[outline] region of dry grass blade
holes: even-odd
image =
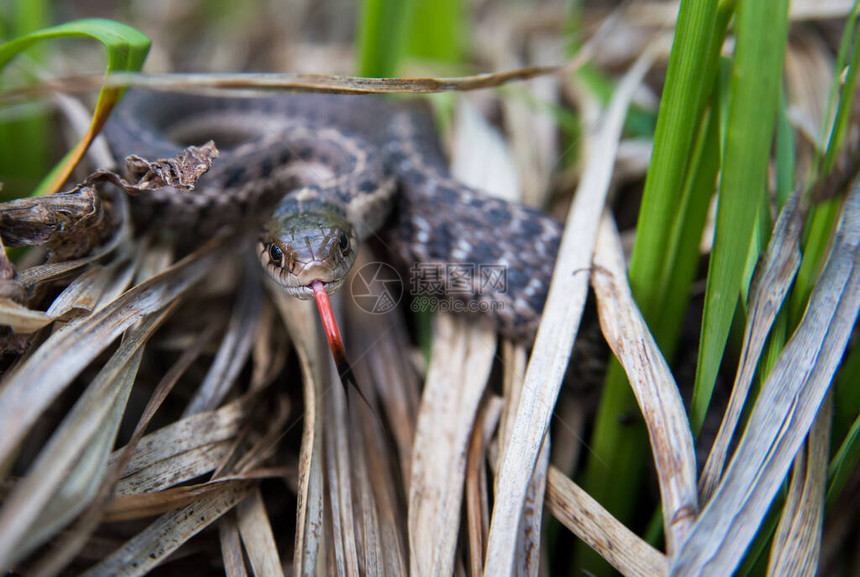
[[[370,477],[391,469],[383,467],[371,469],[367,467],[364,435],[374,435],[371,422],[365,419],[358,423],[359,416],[365,417],[364,405],[354,397],[353,405],[347,405],[327,351],[319,346],[318,334],[312,308],[306,306],[307,316],[297,311],[291,322],[297,324],[290,329],[295,339],[304,339],[304,344],[297,343],[300,353],[303,348],[317,356],[311,357],[319,368],[318,379],[314,384],[316,403],[308,407],[310,411],[316,410],[315,420],[326,425],[324,430],[314,431],[314,440],[319,440],[319,446],[308,445],[304,440],[302,451],[309,453],[306,468],[311,469],[315,461],[322,464],[320,481],[313,487],[308,480],[309,493],[316,496],[324,487],[328,493],[328,510],[322,510],[322,504],[311,503],[317,510],[309,508],[305,515],[317,514],[325,519],[325,539],[337,570],[343,574],[358,575],[362,570],[374,574],[381,571],[380,567],[402,567],[402,560],[397,560],[397,552],[403,551],[396,536],[383,529],[377,517],[378,506],[375,499],[380,498],[383,509],[390,516],[392,498],[384,491],[378,492]],[[311,548],[303,561],[306,568],[315,567],[320,561],[327,562],[326,557],[318,557],[320,535],[318,529],[315,534],[309,535],[306,541]],[[376,480],[380,487],[391,486],[391,478]],[[376,439],[376,446],[369,451],[383,451],[383,445]],[[362,366],[359,374],[365,375],[366,367]],[[286,300],[284,305],[299,308]],[[300,468],[300,479],[307,477]],[[374,397],[368,389],[369,400]],[[299,518],[304,514],[300,509]]]
[[[824,19],[845,17],[851,12],[853,0],[796,0],[791,3],[789,16],[793,20]],[[648,23],[659,25],[666,25],[674,20],[678,12],[678,2],[642,2],[633,4],[629,11],[630,20],[641,25]]]
[[[752,283],[742,351],[737,373],[729,404],[701,478],[700,500],[706,504],[719,482],[732,438],[739,420],[768,335],[789,289],[800,264],[800,240],[806,213],[799,209],[799,195],[795,194],[786,203],[775,226],[773,234]]]
[[[626,268],[620,237],[611,216],[603,215],[594,258],[595,270],[592,276],[592,283],[597,296],[601,327],[608,343],[624,368],[646,423],[660,486],[667,553],[671,559],[686,538],[698,510],[696,486],[696,458],[691,430],[683,402],[670,370],[634,301],[626,276]]]
[[[130,577],[143,575],[156,566],[186,541],[222,516],[251,493],[254,485],[252,481],[221,482],[216,490],[184,507],[164,515],[130,540],[120,549],[86,572],[85,577]]]
[[[363,564],[364,574],[371,575],[387,574],[393,572],[393,568],[388,565],[389,558],[385,547],[394,547],[397,551],[397,541],[386,541],[387,536],[380,523],[380,516],[377,511],[376,496],[374,489],[375,483],[391,484],[391,480],[370,467],[372,460],[368,457],[367,449],[371,442],[361,438],[368,434],[369,429],[373,424],[362,420],[357,411],[366,412],[367,407],[357,402],[349,407],[349,424],[348,433],[359,432],[352,437],[355,442],[348,443],[351,470],[355,479],[355,507],[356,517],[354,521],[357,535],[359,559]],[[383,514],[388,517],[392,511],[389,506]],[[370,450],[378,450],[382,448],[378,445]],[[388,504],[383,501],[383,506]]]
[[[155,491],[192,479],[215,469],[229,452],[233,441],[248,418],[257,399],[257,395],[247,395],[213,412],[201,413],[185,418],[142,438],[131,457],[115,490],[116,494],[122,496]],[[113,459],[121,458],[121,450],[114,454]]]
[[[526,348],[516,345],[505,338],[502,342],[502,349],[503,359],[506,369],[503,376],[503,396],[506,400],[500,420],[500,428],[498,439],[499,452],[502,456],[504,451],[509,445],[514,426],[517,411],[523,392],[524,377],[526,370],[528,358]],[[496,475],[500,464],[500,459],[494,463]]]
[[[640,539],[610,514],[584,491],[552,465],[549,469],[545,504],[551,514],[565,525],[568,529],[598,552],[625,577],[660,577],[668,574],[668,561],[662,554]]]
[[[515,562],[515,575],[538,575],[540,570],[542,514],[543,512],[547,470],[549,465],[549,434],[545,438],[528,487],[523,508],[523,516],[520,523]],[[503,386],[505,402],[500,420],[500,426],[498,436],[498,450],[490,454],[496,474],[501,461],[498,457],[509,445],[516,416],[516,411],[523,393],[524,377],[527,357],[525,348],[505,340],[503,344],[503,363],[504,369]]]
[[[520,533],[515,561],[515,570],[517,575],[528,575],[537,576],[540,572],[540,547],[542,520],[550,456],[550,445],[549,436],[545,436],[526,495],[520,526]]]
[[[120,246],[127,246],[129,241],[128,237],[122,234],[118,234],[112,239],[85,257],[68,261],[53,263],[48,263],[28,268],[18,273],[18,281],[26,287],[30,287],[60,278],[99,260],[115,251]]]
[[[551,179],[547,178],[561,158],[556,118],[546,112],[548,107],[558,104],[560,79],[554,75],[536,79],[519,87],[524,93],[525,98],[504,98],[501,103],[512,150],[522,182],[526,184],[521,191],[521,202],[529,206],[541,207],[545,205],[550,191]],[[495,36],[496,42],[489,55],[497,69],[503,69],[521,62],[515,48],[517,44],[514,30],[506,30],[507,34],[500,34],[500,25],[493,25],[488,33]],[[535,38],[528,47],[537,62],[552,62],[562,60],[562,43],[545,38]],[[588,41],[582,52],[587,52],[600,36],[600,31]],[[614,27],[611,16],[602,26],[603,32]],[[529,106],[526,99],[539,103],[541,107]]]
[[[391,314],[374,314],[360,309],[354,301],[347,313],[350,348],[358,381],[377,414],[385,414],[388,430],[382,432],[377,421],[361,403],[353,403],[357,410],[351,410],[352,424],[351,430],[360,432],[365,442],[352,444],[353,461],[358,481],[360,528],[365,551],[364,572],[369,575],[376,574],[404,575],[408,573],[404,495],[409,491],[415,422],[418,409],[418,377],[409,361],[409,352],[404,345],[408,340],[402,317]],[[392,452],[392,441],[398,449]]]
[[[258,264],[246,259],[238,297],[239,301],[234,309],[217,354],[205,378],[184,412],[184,416],[215,409],[223,400],[232,387],[239,373],[246,364],[260,319],[262,295]]]
[[[239,531],[252,568],[255,575],[277,577],[284,576],[277,548],[272,530],[259,489],[255,489],[236,509]]]
[[[825,403],[813,426],[805,447],[799,451],[795,460],[790,489],[774,539],[768,569],[768,575],[790,577],[812,577],[817,574],[821,539],[825,497],[827,486],[827,475],[831,414],[829,401]]]
[[[209,444],[231,439],[236,436],[240,428],[249,416],[256,397],[252,395],[246,395],[226,405],[215,411],[197,414],[184,418],[145,436],[138,442],[123,472],[125,477],[138,473],[158,463]],[[112,456],[112,461],[119,460],[125,448],[117,450]],[[137,491],[120,491],[121,494],[130,494]]]
[[[135,268],[134,263],[127,263],[123,257],[118,255],[114,262],[105,266],[93,265],[82,273],[54,299],[47,311],[43,312],[30,309],[5,299],[0,299],[0,324],[7,324],[17,333],[30,334],[58,320],[66,320],[72,317],[87,314],[115,299],[128,286]]]
[[[196,73],[152,75],[135,73],[114,73],[107,76],[95,75],[85,75],[54,80],[50,85],[42,85],[10,90],[0,93],[0,105],[9,105],[48,95],[59,89],[67,93],[88,91],[99,87],[118,88],[129,86],[147,87],[156,90],[196,92],[218,91],[221,95],[227,92],[245,94],[249,91],[297,91],[352,94],[375,93],[408,93],[421,94],[458,91],[469,91],[497,87],[511,82],[526,80],[541,76],[573,72],[582,66],[590,56],[589,51],[584,51],[563,65],[547,66],[532,66],[495,73],[487,73],[461,77],[437,78],[430,77],[416,78],[372,78],[352,76],[300,73],[260,73],[226,74]]]
[[[17,333],[22,334],[27,334],[35,332],[48,325],[55,320],[54,316],[45,312],[31,310],[11,300],[4,298],[0,300],[0,325],[4,325],[8,326]]]
[[[179,378],[199,355],[203,347],[213,335],[218,323],[210,323],[200,340],[187,349],[180,358],[166,374],[154,391],[137,424],[131,438],[125,447],[112,455],[108,465],[108,470],[95,497],[89,507],[52,547],[33,569],[32,575],[42,577],[53,577],[59,574],[85,546],[100,522],[110,517],[110,508],[109,501],[116,488],[117,482],[130,460],[140,440],[156,412],[176,383]]]
[[[223,479],[192,485],[168,488],[163,490],[120,496],[113,499],[103,512],[103,520],[109,522],[124,521],[147,518],[172,512],[177,509],[192,504],[201,498],[223,491],[223,483],[230,483],[235,484],[245,481],[244,476],[237,479]]]
[[[127,335],[123,343],[76,404],[36,460],[26,479],[19,483],[4,502],[0,518],[0,567],[12,566],[77,516],[95,496],[100,483],[107,471],[109,451],[114,442],[131,388],[140,363],[143,345],[171,311],[151,316]]]
[[[489,329],[450,315],[443,315],[438,318],[433,344],[432,360],[428,372],[416,429],[408,507],[410,570],[411,575],[449,575],[453,572],[462,505],[463,484],[469,441],[479,403],[491,369],[495,351],[495,336]]]
[[[352,434],[347,428],[346,397],[339,393],[336,386],[323,393],[320,398],[323,406],[323,421],[326,425],[324,439],[325,475],[331,513],[331,521],[330,528],[333,535],[334,556],[338,573],[358,577],[359,573],[358,548],[355,521],[358,517],[354,501],[354,492],[349,443]],[[326,374],[332,376],[325,382],[336,383],[337,378],[329,366]]]
[[[518,202],[530,187],[523,187],[506,141],[463,97],[457,109],[456,141],[453,156],[452,172],[458,179],[509,201]],[[475,421],[469,453],[469,462],[465,472],[466,500],[470,562],[474,574],[482,574],[489,524],[489,502],[484,461],[486,457],[487,436],[493,432],[480,430],[488,426],[481,421],[482,410]],[[548,461],[545,457],[536,468],[529,487],[519,539],[516,563],[520,574],[531,574],[537,571],[539,566],[541,518],[546,466]],[[515,382],[509,389],[521,392],[523,372],[505,364],[505,378]],[[525,171],[526,182],[535,183],[535,174]],[[507,397],[508,404],[513,402],[512,397]],[[505,117],[514,120],[509,113]]]
[[[672,570],[672,575],[726,575],[734,570],[758,528],[812,424],[837,368],[854,326],[860,303],[860,188],[856,183],[845,203],[839,229],[824,270],[818,280],[803,318],[764,384],[740,444],[722,481],[697,521]]]
[[[295,575],[316,575],[324,569],[325,563],[318,565],[325,536],[321,530],[325,526],[324,515],[322,399],[325,390],[323,385],[326,365],[323,360],[329,361],[316,333],[316,312],[311,301],[298,301],[289,297],[284,291],[270,283],[270,293],[295,345],[302,370],[303,396],[306,408],[303,418],[304,424],[298,468],[299,479],[297,497],[296,534],[294,553]]]
[[[377,396],[387,418],[389,435],[397,446],[396,456],[405,488],[409,488],[410,482],[413,444],[415,434],[415,423],[419,405],[420,391],[419,377],[409,359],[409,349],[403,345],[409,341],[408,332],[401,317],[389,314],[373,314],[360,309],[352,299],[353,308],[349,310],[350,345],[359,383],[375,383],[377,391],[368,388],[367,394]],[[367,449],[370,457],[376,459],[385,459],[390,452],[387,445],[388,439],[375,435],[369,439],[373,444]],[[354,268],[359,271],[364,266],[378,261],[367,251],[362,251]],[[393,504],[395,497],[389,484],[374,485],[388,489],[383,499]],[[381,464],[372,471],[390,470],[389,466]],[[374,335],[373,341],[367,339],[367,335]]]
[[[451,161],[451,173],[464,183],[482,190],[491,191],[493,195],[512,201],[517,201],[520,194],[520,178],[508,153],[506,142],[500,133],[494,129],[471,103],[464,97],[459,99],[456,110],[456,120],[453,137]]]
[[[589,158],[567,221],[543,317],[526,375],[522,401],[519,406],[510,444],[505,451],[497,486],[497,493],[489,539],[486,572],[492,575],[509,575],[513,569],[519,523],[530,479],[542,445],[579,324],[587,292],[588,275],[584,274],[590,267],[592,250],[611,177],[614,160],[626,110],[631,97],[656,56],[656,49],[646,51],[620,83],[601,125],[590,139]]]
[[[490,397],[479,412],[473,429],[468,452],[465,486],[465,499],[466,523],[469,547],[469,564],[472,575],[483,575],[483,562],[486,538],[489,528],[489,502],[486,460],[486,448],[496,428],[501,411],[501,400],[497,397]]]
[[[45,314],[56,320],[77,314],[81,315],[90,313],[95,310],[100,302],[104,305],[116,298],[129,284],[134,264],[125,263],[126,270],[117,270],[121,263],[117,262],[105,267],[95,265],[81,274],[59,295],[54,299]],[[112,286],[118,288],[120,292],[111,291]]]
[[[219,536],[225,575],[228,577],[246,577],[247,573],[245,567],[245,563],[242,551],[242,547],[234,516],[232,514],[221,518],[219,525]]]
[[[250,390],[255,391],[273,382],[277,376],[283,369],[286,363],[288,347],[287,339],[280,340],[276,337],[283,329],[276,312],[269,302],[266,302],[260,314],[260,326],[252,348],[253,373],[251,377]]]
[[[0,395],[0,463],[6,462],[38,416],[88,363],[111,344],[116,337],[148,315],[160,310],[193,286],[222,255],[223,249],[219,241],[215,241],[159,275],[132,288],[103,309],[81,321],[56,332],[34,353],[6,379]]]
[[[802,179],[811,173],[815,155],[814,149],[817,145],[821,128],[820,124],[828,115],[829,90],[834,71],[834,64],[830,48],[815,35],[804,31],[793,38],[787,49],[784,74],[789,117],[798,134],[798,150],[795,173]],[[793,2],[792,9],[797,4]]]

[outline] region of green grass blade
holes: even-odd
[[[396,75],[407,45],[407,37],[414,7],[414,0],[364,0],[359,21],[359,28],[357,37],[358,47],[358,74],[362,76],[375,77],[392,77]]]
[[[821,174],[826,176],[832,168],[846,133],[850,119],[854,94],[856,90],[857,68],[860,63],[860,55],[857,20],[860,15],[860,1],[855,0],[852,10],[847,21],[836,62],[836,71],[830,93],[840,95],[837,105],[836,114],[831,128],[826,150],[823,160]],[[843,70],[846,76],[843,78]]]
[[[461,62],[465,46],[466,12],[460,0],[413,0],[414,6],[408,38],[408,52],[410,56],[454,64]]]
[[[655,132],[655,142],[640,214],[630,274],[630,282],[639,305],[650,327],[659,318],[662,295],[655,279],[670,278],[674,272],[688,277],[698,257],[695,249],[690,253],[668,247],[681,236],[700,226],[702,201],[705,207],[713,191],[715,170],[718,165],[719,149],[717,114],[712,114],[708,122],[702,121],[719,69],[719,49],[731,11],[731,4],[724,5],[720,10],[712,1],[682,2]],[[639,412],[620,364],[611,362],[591,442],[591,454],[583,482],[585,489],[622,522],[629,522],[639,497],[627,484],[614,482],[619,478],[641,479],[645,460],[648,456],[647,436],[640,422],[622,426],[618,424]],[[577,548],[576,556],[582,567],[596,574],[605,574],[609,567],[581,543]],[[655,333],[658,343],[664,347],[672,330],[663,335]],[[686,286],[682,299],[672,305],[686,306]],[[685,204],[684,215],[679,217],[678,206]],[[674,258],[667,259],[666,252],[674,252]],[[693,160],[689,152],[696,149]],[[698,136],[703,129],[707,136]]]
[[[699,243],[695,240],[701,238],[720,166],[721,146],[719,123],[719,106],[714,106],[707,115],[700,136],[693,150],[690,173],[683,187],[683,192],[664,257],[664,268],[656,284],[660,289],[655,295],[654,309],[660,312],[650,324],[653,334],[661,336],[663,354],[673,359],[677,343],[678,330],[687,312],[688,295],[699,265]]]
[[[0,45],[0,69],[24,50],[38,42],[49,39],[75,37],[89,37],[99,40],[106,47],[108,59],[106,73],[139,70],[142,66],[150,47],[150,40],[138,31],[124,24],[104,19],[84,19],[41,30],[18,38]],[[110,112],[121,96],[125,89],[103,88],[100,92],[92,121],[87,133],[78,145],[51,173],[42,183],[39,192],[54,192],[60,188],[84,153],[92,140],[104,124]]]
[[[803,248],[803,259],[797,274],[796,284],[791,296],[790,311],[791,325],[795,326],[802,316],[810,294],[823,264],[834,228],[841,209],[841,199],[833,199],[816,206],[813,210],[808,223]]]
[[[860,381],[860,347],[856,342],[853,347],[846,352],[835,383],[836,406],[839,410],[834,414],[833,437],[839,439],[844,437],[852,423],[860,414],[860,386],[856,386]]]
[[[8,199],[27,194],[33,189],[46,172],[49,160],[49,118],[35,110],[32,116],[4,122],[0,122],[0,180],[5,184],[1,199]],[[50,11],[47,0],[8,0],[7,4],[11,9],[11,13],[5,10],[0,19],[8,18],[0,27],[0,39],[30,33],[47,25]],[[48,54],[44,46],[36,46],[27,51],[31,61],[39,65],[45,65]],[[0,87],[6,84],[0,80]]]
[[[358,74],[362,76],[379,77],[393,77],[399,73],[400,63],[406,55],[451,64],[460,63],[464,54],[467,26],[467,13],[461,0],[364,0],[362,7],[357,38]]]
[[[731,95],[715,239],[708,275],[697,372],[691,411],[691,422],[694,432],[700,430],[712,393],[741,286],[743,267],[748,252],[762,193],[766,188],[768,162],[780,96],[783,63],[787,38],[788,0],[769,2],[740,2],[736,18],[737,43],[730,89]]]
[[[835,408],[832,435],[835,442],[842,438],[841,444],[834,454],[829,467],[829,484],[827,498],[827,508],[832,507],[855,471],[860,460],[860,389],[857,385],[860,381],[860,347],[856,345],[846,352],[835,383]]]
[[[794,133],[789,114],[784,92],[781,97],[777,128],[776,151],[776,176],[777,208],[781,209],[786,200],[795,187],[795,144]]]
[[[826,503],[828,511],[834,505],[852,476],[853,476],[860,461],[860,412],[856,417],[830,463],[828,472],[829,484],[827,492]],[[856,369],[853,376],[858,377]]]
[[[832,123],[828,124],[831,112],[822,122],[824,135],[829,133],[818,177],[824,177],[830,173],[843,142],[850,116],[856,85],[857,66],[860,66],[860,28],[857,23],[860,18],[860,1],[855,0],[854,7],[847,21],[837,58],[834,78],[831,87],[831,100],[830,109],[836,109]],[[803,260],[797,275],[796,287],[792,294],[791,307],[791,318],[792,326],[796,324],[802,315],[813,286],[821,268],[840,209],[841,202],[838,198],[816,206],[811,215],[803,248]],[[806,187],[812,186],[817,174],[811,174]],[[847,62],[848,66],[845,82],[840,81]]]
[[[649,324],[659,313],[659,289],[652,280],[663,276],[665,250],[672,232],[691,150],[717,76],[719,51],[731,11],[723,6],[719,11],[714,1],[682,2],[654,138],[654,148],[643,195],[642,209],[639,216],[636,239],[630,267],[630,283],[642,312]],[[661,337],[655,334],[659,344],[663,344]]]

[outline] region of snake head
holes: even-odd
[[[340,288],[355,260],[358,248],[358,238],[352,226],[338,206],[323,202],[310,202],[297,200],[293,202],[282,202],[266,224],[260,236],[257,248],[260,260],[269,275],[291,295],[304,299],[315,298],[311,285],[315,281],[322,282],[328,294],[332,294]]]

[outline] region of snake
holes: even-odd
[[[320,281],[329,295],[341,288],[356,259],[360,244],[373,240],[411,273],[415,292],[425,291],[461,304],[453,310],[470,311],[490,320],[501,334],[521,342],[533,340],[548,291],[562,232],[560,223],[538,210],[501,199],[455,179],[450,172],[431,111],[419,101],[393,101],[377,95],[284,94],[247,98],[135,90],[129,90],[104,128],[108,142],[115,157],[170,158],[189,147],[213,140],[220,153],[210,170],[188,191],[166,187],[130,198],[135,225],[164,227],[186,237],[205,238],[231,226],[257,235],[256,251],[266,272],[289,293],[299,298],[313,298],[312,283]],[[417,272],[431,279],[414,283]]]

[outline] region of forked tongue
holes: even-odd
[[[348,401],[348,384],[352,386],[367,406],[373,411],[371,406],[358,386],[357,381],[346,356],[345,349],[341,336],[329,299],[322,282],[318,280],[311,283],[321,320],[332,355]]]

